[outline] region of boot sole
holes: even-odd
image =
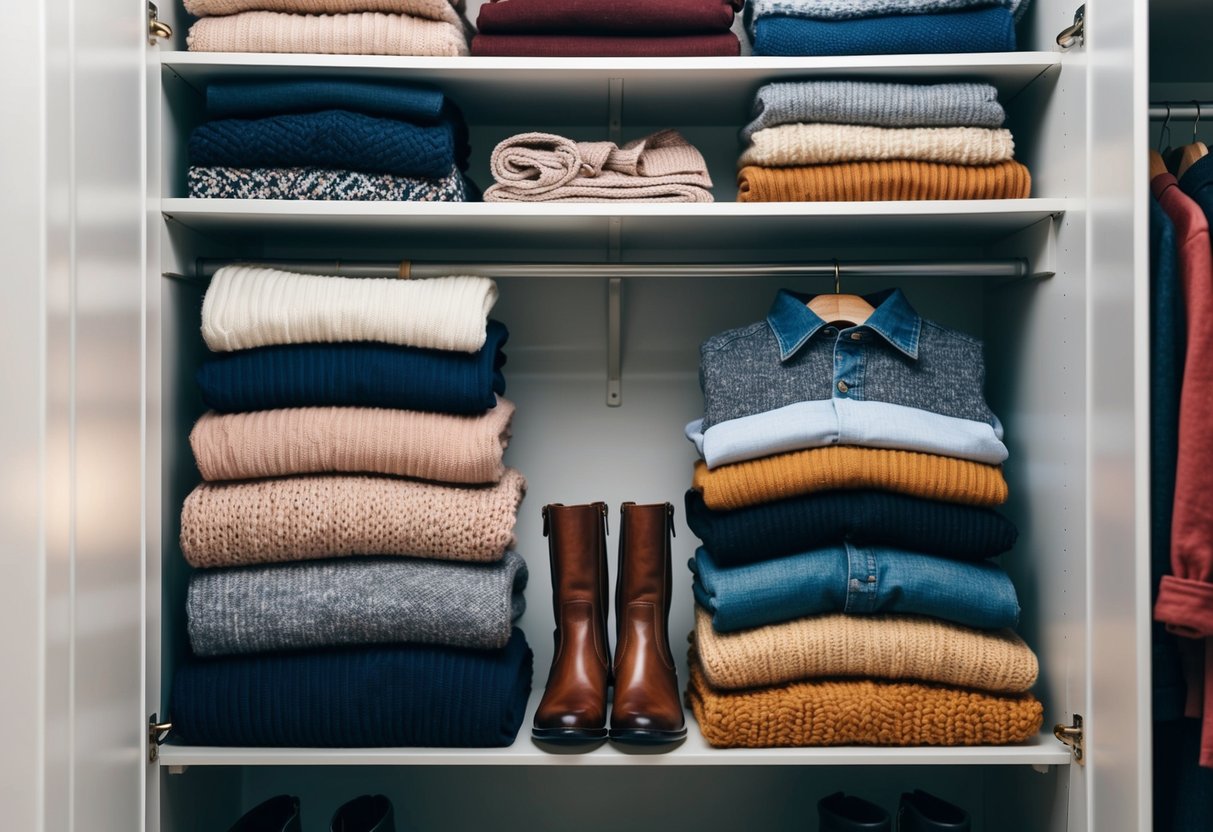
[[[625,729],[619,730],[613,729],[608,733],[611,741],[627,744],[642,745],[660,745],[676,743],[685,739],[687,735],[686,727],[675,731],[666,731],[646,729]]]
[[[608,738],[607,728],[593,729],[559,728],[546,729],[532,728],[532,735],[533,739],[552,744],[574,745],[601,742]]]

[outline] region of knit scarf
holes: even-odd
[[[286,565],[195,571],[191,576],[187,601],[188,629],[192,651],[199,656],[257,653],[347,645],[390,643],[419,643],[496,650],[507,645],[513,624],[525,610],[523,594],[528,574],[523,559],[510,551],[499,564],[464,564],[405,558],[361,558]]]
[[[469,202],[467,182],[456,167],[442,178],[402,177],[389,174],[371,174],[355,171],[308,167],[268,168],[239,168],[216,166],[190,166],[187,175],[189,195],[194,198],[356,201],[441,202]]]
[[[1019,199],[1030,197],[1031,177],[1027,168],[1015,160],[984,166],[972,166],[901,160],[876,162],[846,162],[837,164],[774,168],[751,166],[742,168],[738,174],[738,202],[777,202]]]
[[[203,17],[193,24],[187,37],[188,51],[209,52],[243,52],[451,57],[469,54],[465,26],[449,22],[399,14],[366,13],[327,15],[286,14],[267,11],[249,11],[224,17]]]
[[[821,164],[854,161],[912,160],[967,165],[984,165],[1007,161],[1013,157],[1014,142],[1009,130],[964,127],[898,128],[828,124],[787,124],[757,131],[752,135],[752,142],[739,159],[739,166],[758,165],[769,167]]]

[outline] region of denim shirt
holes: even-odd
[[[999,566],[986,562],[963,562],[879,546],[860,546],[847,543],[743,566],[724,568],[717,565],[705,548],[700,547],[689,563],[693,576],[693,592],[698,603],[712,613],[713,628],[719,632],[731,632],[828,612],[842,612],[850,614],[900,613],[929,616],[976,628],[991,629],[1016,626],[1020,610],[1015,589],[1008,575]]]
[[[954,418],[997,424],[984,399],[984,361],[981,341],[920,317],[898,288],[865,297],[876,309],[862,325],[840,329],[829,325],[805,305],[811,297],[780,290],[765,320],[713,336],[701,345],[700,381],[706,403],[702,428],[705,432],[717,424],[802,402],[843,398],[855,401],[877,401],[925,410]]]

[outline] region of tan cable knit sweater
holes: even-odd
[[[295,408],[228,414],[206,413],[196,424],[189,437],[199,469],[206,480],[233,480],[329,472],[389,474],[446,483],[477,484],[498,482],[504,473],[503,452],[508,443],[514,404],[499,398],[496,406],[481,415],[469,416],[378,408],[342,407]]]
[[[1039,668],[1035,654],[1013,630],[982,631],[935,619],[902,615],[862,616],[835,614],[814,616],[727,634],[717,633],[712,627],[710,613],[696,606],[695,645],[706,679],[716,689],[745,689],[824,677],[868,677],[917,680],[1002,693],[1022,693],[1035,683]]]
[[[200,18],[191,28],[187,38],[188,50],[202,52],[239,52],[372,55],[440,57],[464,56],[469,53],[467,38],[460,25],[399,14],[366,13],[317,16],[260,11],[250,11],[228,16]]]
[[[500,560],[513,543],[517,510],[525,492],[525,480],[517,470],[507,469],[499,484],[480,487],[439,485],[412,480],[365,476],[306,476],[197,486],[186,499],[182,510],[180,541],[185,559],[195,567],[216,567],[358,555],[404,555],[434,559],[487,562]]]
[[[453,3],[448,0],[184,0],[186,10],[192,15],[199,17],[232,15],[250,11],[262,11],[314,15],[328,15],[373,12],[389,14],[402,14],[429,20],[444,21],[459,26],[464,24],[461,14],[465,7],[463,0]]]
[[[888,128],[839,124],[787,124],[757,131],[752,137],[751,144],[740,157],[739,166],[758,165],[770,167],[818,164],[853,161],[912,160],[969,165],[987,165],[1012,159],[1015,143],[1009,130],[959,127]]]

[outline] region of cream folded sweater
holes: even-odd
[[[709,613],[697,605],[694,641],[704,674],[715,689],[755,688],[829,677],[864,677],[891,680],[917,680],[1002,693],[1020,693],[1029,690],[1038,678],[1038,660],[1030,648],[1012,630],[984,631],[925,617],[898,615],[866,616],[839,614],[818,615],[727,634],[716,633]]]
[[[458,26],[464,25],[460,14],[465,8],[463,0],[453,3],[448,0],[184,0],[186,10],[192,15],[199,17],[231,15],[249,11],[266,11],[297,14],[328,15],[373,12],[392,14],[402,14],[423,19],[448,22]]]
[[[525,492],[525,480],[517,470],[507,469],[499,484],[488,486],[451,486],[380,476],[305,476],[244,482],[199,484],[187,497],[182,510],[180,544],[187,562],[196,567],[220,567],[359,555],[404,555],[445,560],[497,562],[513,544],[517,510]]]
[[[378,408],[344,407],[311,407],[224,414],[208,412],[196,424],[189,437],[202,476],[208,481],[246,479],[329,472],[389,474],[446,483],[477,484],[498,482],[504,473],[503,452],[508,443],[514,404],[499,398],[495,407],[480,415],[470,416]]]
[[[1009,130],[968,127],[937,127],[891,128],[857,125],[796,123],[767,128],[753,133],[751,145],[740,156],[739,167],[754,165],[771,167],[819,164],[854,161],[911,160],[970,165],[985,165],[1011,160],[1015,143]]]
[[[467,36],[460,24],[399,14],[372,13],[325,15],[288,14],[268,11],[250,11],[227,16],[201,18],[191,28],[187,37],[189,51],[373,55],[441,57],[465,56],[469,54]]]
[[[402,280],[383,278],[349,278],[298,274],[253,266],[224,266],[214,275],[204,298],[202,313],[202,335],[212,351],[231,351],[278,344],[366,341],[461,352],[476,352],[486,341],[487,316],[499,296],[495,282],[485,277],[457,276],[420,280]]]

